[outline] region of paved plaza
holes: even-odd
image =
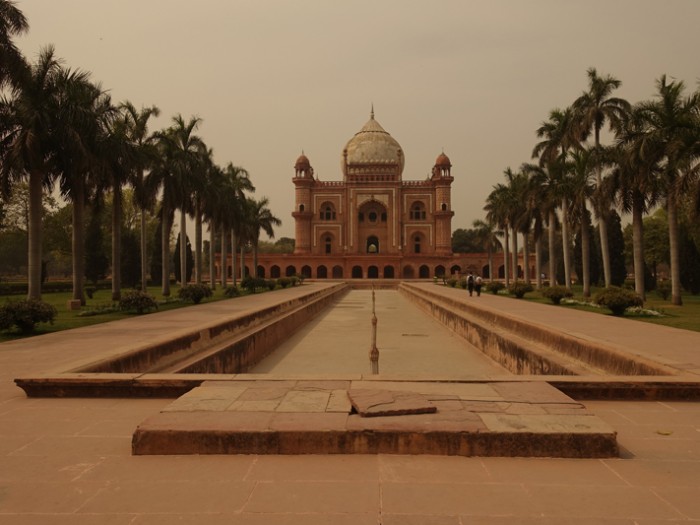
[[[28,398],[13,382],[18,377],[66,370],[92,357],[96,360],[120,347],[181,330],[231,310],[254,311],[277,295],[301,293],[296,289],[144,316],[0,345],[0,524],[169,524],[173,523],[242,524],[465,524],[469,523],[612,524],[700,523],[700,402],[657,401],[584,401],[585,408],[617,431],[621,457],[597,459],[516,458],[378,454],[366,455],[132,455],[132,435],[139,424],[170,407],[174,399],[112,399]],[[614,344],[700,379],[700,334],[494,296],[469,297],[463,291],[434,287],[465,301],[481,301],[484,306]],[[424,333],[417,327],[406,333]]]

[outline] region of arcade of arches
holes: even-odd
[[[401,146],[375,119],[373,110],[369,120],[347,143],[341,153],[342,181],[322,181],[317,178],[308,158],[302,153],[294,165],[295,208],[292,213],[295,223],[295,250],[293,254],[259,254],[256,275],[267,278],[297,275],[318,279],[341,279],[358,278],[381,279],[419,279],[472,273],[490,278],[487,254],[453,254],[451,250],[451,221],[454,214],[451,200],[452,168],[450,160],[444,152],[438,155],[428,178],[421,180],[402,180],[405,158]],[[503,272],[502,260],[494,261],[494,271]],[[249,261],[242,274],[249,275],[251,270]],[[227,274],[232,273],[229,255]],[[534,264],[530,264],[530,275],[534,275]],[[522,256],[518,270],[522,275]],[[217,275],[222,275],[217,263]]]

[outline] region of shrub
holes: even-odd
[[[296,277],[298,281],[298,284],[303,284],[305,277],[303,274],[298,274],[294,277]]]
[[[15,325],[22,333],[27,334],[33,332],[37,323],[48,323],[52,324],[57,312],[56,308],[45,302],[35,299],[6,302],[0,309],[0,330],[8,330]]]
[[[277,284],[283,289],[288,287],[292,285],[292,280],[288,277],[282,277],[277,280]]]
[[[292,286],[296,286],[300,284],[300,281],[298,277],[297,276],[293,276],[290,278]]]
[[[505,288],[505,286],[502,282],[498,281],[490,281],[490,282],[486,284],[486,290],[494,294],[495,295],[499,293],[499,291]]]
[[[508,290],[509,294],[513,295],[517,298],[523,298],[526,293],[533,291],[533,287],[529,284],[522,282],[516,281],[510,285]]]
[[[265,281],[265,285],[267,286],[268,290],[272,291],[276,288],[277,284],[275,280],[274,279],[270,279]]]
[[[224,289],[224,296],[228,297],[229,298],[239,297],[241,293],[238,287],[234,286],[226,286]]]
[[[669,281],[657,281],[656,292],[661,299],[666,300],[670,297],[671,293],[671,285]]]
[[[263,278],[247,276],[241,282],[241,286],[249,292],[249,293],[254,294],[257,289],[267,287],[266,280]]]
[[[181,287],[178,293],[178,297],[183,300],[191,301],[195,304],[199,304],[203,298],[211,297],[213,292],[209,286],[205,284],[192,284]]]
[[[144,292],[134,290],[136,291],[130,291],[125,294],[124,295],[119,302],[119,309],[125,311],[134,311],[139,315],[147,312],[152,309],[158,309],[158,305],[154,297]]]
[[[559,305],[562,299],[567,298],[573,297],[573,293],[569,290],[562,286],[555,286],[557,285],[543,288],[540,294],[544,297],[550,299],[553,304]]]
[[[598,292],[594,298],[593,302],[610,309],[613,315],[619,316],[623,315],[625,310],[629,307],[636,306],[642,306],[643,302],[640,296],[632,291],[618,287],[612,286]]]
[[[460,278],[458,283],[458,287],[462,289],[466,289],[467,287],[467,282],[466,278]]]
[[[457,286],[458,282],[459,281],[455,278],[449,278],[448,280],[447,278],[446,284],[451,287],[454,288]]]

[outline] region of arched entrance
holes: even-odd
[[[445,267],[441,265],[437,265],[435,269],[435,275],[439,277],[445,277]]]
[[[285,276],[290,277],[295,276],[297,272],[295,266],[291,265],[290,265],[286,267],[285,272]]]
[[[386,278],[394,278],[394,267],[392,266],[385,266],[383,272],[383,277]]]
[[[305,278],[311,278],[311,267],[307,265],[304,265],[301,270],[301,275]]]
[[[271,278],[279,278],[281,274],[281,271],[279,266],[277,265],[273,265],[270,270],[270,271]]]
[[[360,266],[353,266],[352,271],[352,278],[362,278],[363,276],[362,267]]]
[[[317,278],[321,278],[323,279],[327,278],[327,267],[322,265],[318,267],[316,272]]]
[[[379,271],[377,266],[372,265],[368,267],[367,277],[375,279],[379,277]]]
[[[343,277],[343,269],[341,266],[337,265],[333,267],[332,272],[332,278],[337,279],[342,279]]]
[[[428,266],[426,265],[421,265],[419,268],[419,278],[429,278],[430,276],[430,270]]]
[[[403,269],[403,278],[406,279],[413,279],[415,276],[414,268],[411,266],[405,266]]]
[[[461,267],[458,265],[453,265],[450,269],[451,276],[452,275],[461,273]]]
[[[366,252],[369,254],[375,254],[379,253],[379,241],[378,237],[374,236],[368,236],[366,243]]]

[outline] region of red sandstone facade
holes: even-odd
[[[428,178],[424,180],[403,180],[404,154],[398,142],[378,124],[372,111],[369,121],[348,142],[343,150],[341,159],[342,181],[322,181],[316,178],[309,159],[302,153],[294,165],[295,208],[292,214],[295,221],[295,250],[293,254],[259,254],[257,276],[274,278],[299,274],[308,278],[327,279],[369,278],[378,279],[409,279],[471,273],[489,277],[487,254],[453,254],[451,248],[451,222],[453,215],[451,192],[452,177],[450,160],[443,152],[438,156]]]

